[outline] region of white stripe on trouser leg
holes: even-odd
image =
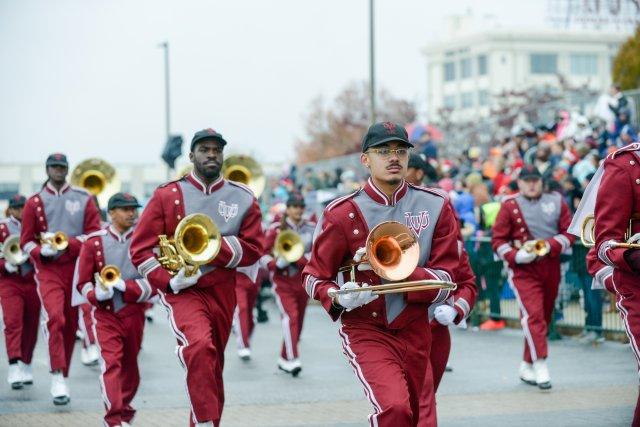
[[[374,408],[374,413],[369,415],[370,426],[378,427],[378,423],[377,419],[379,414],[383,411],[375,396],[369,383],[367,382],[355,355],[350,346],[350,342],[347,333],[340,326],[339,333],[342,340],[343,350],[357,377],[363,386],[365,395]]]
[[[79,318],[78,319],[79,323],[79,327],[81,331],[83,334],[83,340],[85,344],[86,348],[88,348],[91,344],[87,327],[85,323],[84,316],[84,310],[82,306],[81,305],[78,311]]]
[[[34,280],[36,283],[36,291],[38,295],[41,304],[40,321],[40,326],[44,336],[46,345],[46,350],[49,361],[49,367],[51,367],[51,357],[49,349],[49,333],[47,325],[49,318],[40,289],[41,285],[37,278],[39,273],[37,268],[34,263],[34,268],[35,272],[34,276]]]
[[[96,322],[94,312],[96,307],[92,307],[91,313],[92,321],[92,327],[95,339],[96,344],[98,348],[100,356],[99,359],[101,371],[99,378],[103,400],[107,409],[110,410],[112,405],[108,396],[107,391],[106,385],[104,381],[104,374],[106,370],[106,363],[102,356],[102,347],[100,343],[96,328]]]
[[[195,417],[195,413],[189,391],[187,378],[188,374],[188,369],[183,356],[183,350],[189,345],[185,335],[178,328],[174,316],[172,307],[166,300],[163,292],[157,292],[160,298],[160,302],[165,308],[167,312],[167,316],[170,325],[175,337],[180,344],[176,348],[175,352],[181,365],[183,366],[184,372],[185,389],[189,402],[192,416],[194,423],[198,422]]]
[[[240,319],[239,311],[239,307],[237,304],[234,311],[233,321],[232,325],[236,336],[237,348],[242,349],[246,348],[244,344],[242,333],[242,327]]]
[[[278,293],[277,288],[277,284],[275,280],[273,282],[273,291],[275,298],[277,304],[281,312],[281,321],[283,333],[283,337],[285,345],[285,349],[287,356],[287,360],[293,360],[294,356],[292,340],[290,328],[290,319],[285,310]]]
[[[633,334],[631,333],[631,329],[628,320],[628,310],[624,307],[623,302],[625,299],[618,290],[615,283],[613,276],[611,280],[617,297],[616,305],[621,315],[625,328],[627,334],[629,338],[632,350],[636,358],[639,367],[638,374],[640,376],[640,352],[638,348],[638,345]]]
[[[532,361],[537,361],[537,354],[532,336],[529,327],[528,322],[529,316],[527,311],[520,297],[513,278],[513,269],[507,268],[508,275],[507,280],[514,293],[522,314],[521,323],[525,337],[529,346],[530,353]]]

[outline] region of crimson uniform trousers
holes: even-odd
[[[431,372],[433,376],[425,375],[425,381],[420,399],[420,415],[418,427],[429,427],[437,425],[436,413],[436,409],[431,400],[438,388],[445,371],[451,348],[451,338],[448,326],[442,325],[433,319],[430,324],[432,339],[428,368]]]
[[[127,306],[121,311],[127,311],[123,315],[99,308],[92,308],[92,327],[101,355],[101,372],[100,384],[106,412],[104,419],[106,426],[119,426],[123,422],[131,423],[136,411],[131,407],[131,403],[137,391],[140,380],[137,357],[141,347],[145,319],[143,306]]]
[[[558,292],[560,277],[560,263],[559,258],[546,258],[530,264],[519,265],[512,269],[508,268],[508,281],[515,294],[519,306],[522,326],[525,338],[523,361],[530,363],[536,360],[546,358],[548,354],[547,341],[547,332],[553,312],[555,302]]]
[[[91,304],[86,303],[79,305],[79,327],[83,334],[83,347],[86,348],[91,345],[95,344],[95,339],[93,330],[92,325],[92,313],[91,315],[92,308]]]
[[[356,375],[364,387],[365,395],[373,406],[375,412],[369,416],[370,425],[382,427],[418,426],[419,408],[419,399],[425,382],[432,384],[431,374],[428,364],[429,349],[431,344],[431,334],[426,319],[413,321],[403,329],[391,330],[367,323],[344,325],[339,330],[344,352]],[[429,404],[435,405],[433,388]]]
[[[44,331],[48,344],[51,371],[62,370],[63,375],[67,378],[75,341],[75,336],[78,325],[78,312],[77,307],[71,307],[71,290],[74,271],[74,262],[60,263],[53,262],[42,264],[37,270],[35,277],[44,315],[45,325]]]
[[[239,272],[236,276],[236,286],[235,290],[237,303],[236,309],[234,315],[234,322],[238,347],[240,349],[250,347],[250,339],[255,325],[253,315],[253,311],[259,291],[257,285],[250,280],[252,279]]]
[[[278,274],[274,274],[273,279],[273,289],[275,293],[277,303],[281,313],[281,319],[283,334],[283,342],[281,350],[281,358],[288,360],[293,360],[298,358],[298,344],[303,325],[304,317],[309,298],[302,284],[302,277],[300,273],[290,277]]]
[[[235,302],[235,295],[232,282],[228,287],[219,284],[203,288],[195,286],[182,291],[177,295],[170,293],[160,293],[160,301],[167,310],[171,326],[178,343],[176,352],[180,362],[186,373],[187,391],[191,406],[190,426],[197,422],[211,421],[217,426],[221,417],[224,403],[224,393],[222,372],[224,363],[224,350],[230,334]]]
[[[0,280],[0,302],[2,308],[7,355],[9,360],[18,359],[26,364],[30,364],[37,338],[40,313],[40,302],[33,277],[17,277],[4,278]]]

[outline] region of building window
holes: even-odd
[[[486,75],[488,70],[487,69],[487,56],[485,55],[479,55],[477,59],[478,71],[478,75]]]
[[[19,184],[17,183],[0,183],[0,199],[8,199],[18,193],[19,189]]]
[[[461,77],[462,79],[466,78],[470,78],[472,76],[471,59],[469,58],[465,58],[460,61],[460,69]]]
[[[478,91],[478,104],[481,106],[487,106],[489,103],[489,94],[487,90],[482,90]]]
[[[450,81],[455,80],[455,63],[453,62],[448,62],[444,63],[444,80],[446,81]]]
[[[570,69],[572,74],[577,75],[596,75],[598,70],[598,59],[596,54],[570,54]]]
[[[468,108],[473,107],[473,93],[471,92],[465,92],[461,94],[461,107],[464,108]]]
[[[553,74],[557,73],[557,54],[530,54],[530,70],[532,74]]]
[[[456,107],[456,99],[454,95],[445,95],[443,101],[443,106],[446,108],[451,109],[455,109]]]

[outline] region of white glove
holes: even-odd
[[[636,233],[628,239],[627,243],[633,243],[635,244],[639,242],[640,240],[640,233]]]
[[[105,301],[110,299],[113,297],[114,293],[113,287],[110,286],[106,288],[106,291],[101,285],[97,284],[94,288],[94,290],[95,296],[98,301]]]
[[[12,273],[16,273],[19,271],[19,267],[18,266],[8,262],[5,262],[5,268],[7,272]]]
[[[457,315],[457,312],[455,308],[449,305],[443,304],[444,305],[437,306],[434,311],[434,316],[437,321],[442,325],[446,326],[454,324],[454,320]]]
[[[526,251],[524,248],[520,248],[517,252],[515,258],[515,262],[518,264],[526,264],[530,263],[536,258],[536,254],[535,253]]]
[[[194,275],[186,277],[185,274],[185,269],[183,266],[178,272],[170,281],[169,284],[175,294],[196,284],[198,280],[202,274],[199,268]]]
[[[125,292],[126,286],[126,284],[124,280],[120,279],[113,285],[114,288],[122,292]]]
[[[362,291],[338,295],[337,299],[338,303],[348,311],[349,311],[369,303],[378,298],[378,295],[373,295],[371,291]],[[340,288],[340,290],[357,288],[361,287],[365,288],[370,286],[367,284],[362,284],[362,286],[355,282],[345,282]]]
[[[41,249],[40,254],[45,257],[51,257],[55,256],[58,252],[58,250],[53,247],[52,246],[52,245],[48,243],[45,243],[41,245]]]
[[[275,262],[277,268],[282,269],[286,268],[290,263],[287,261],[282,257],[277,257],[276,262],[276,264]]]
[[[354,255],[353,260],[354,262],[359,263],[366,254],[366,247],[362,247],[358,249]],[[372,270],[372,268],[370,264],[366,262],[365,262],[358,264],[357,270],[359,271],[363,271]]]

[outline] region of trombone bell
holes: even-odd
[[[279,233],[274,246],[274,254],[283,258],[290,263],[296,263],[304,254],[304,245],[299,234],[291,230],[284,230]]]
[[[396,221],[387,221],[379,224],[371,230],[366,242],[366,258],[375,273],[382,278],[391,281],[403,280],[411,274],[415,269],[419,260],[419,246],[416,235],[406,226]]]

